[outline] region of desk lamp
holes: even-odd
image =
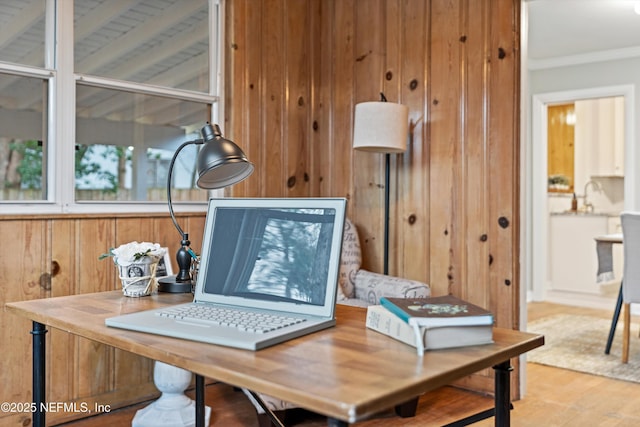
[[[202,139],[184,142],[175,152],[169,166],[167,184],[167,198],[169,210],[173,223],[181,237],[180,247],[176,254],[176,259],[179,271],[177,275],[160,280],[158,290],[162,292],[179,293],[192,292],[192,281],[190,271],[192,259],[196,259],[196,255],[190,247],[189,234],[184,232],[176,220],[171,199],[172,173],[175,162],[181,150],[188,145],[204,145],[198,154],[197,161],[198,178],[197,183],[198,187],[205,189],[220,189],[237,183],[248,177],[254,171],[254,166],[247,158],[244,152],[233,142],[223,137],[218,124],[211,126],[208,122],[201,130]]]
[[[385,153],[385,182],[384,186],[385,192],[384,233],[384,253],[383,264],[384,274],[388,275],[389,239],[390,168],[390,153],[403,153],[406,149],[408,133],[408,107],[396,103],[388,102],[382,93],[380,102],[365,102],[357,104],[355,110],[353,145],[354,149],[372,152]]]

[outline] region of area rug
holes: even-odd
[[[545,335],[545,345],[527,353],[527,361],[530,362],[633,382],[640,382],[640,338],[638,338],[638,326],[632,324],[630,341],[629,364],[621,364],[622,340],[623,325],[621,321],[617,326],[616,332],[610,354],[604,354],[611,321],[587,316],[561,314],[543,318],[529,323],[527,327],[528,331]]]

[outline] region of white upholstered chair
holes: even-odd
[[[630,303],[640,303],[640,212],[623,212],[621,215],[621,220],[623,239],[623,247],[624,261],[622,283],[623,315],[623,320],[624,324],[623,335],[622,362],[628,364],[629,352],[630,328]]]
[[[356,227],[348,218],[344,227],[337,299],[338,304],[364,307],[371,305],[378,304],[381,297],[413,298],[430,296],[430,288],[428,284],[422,282],[384,275],[367,271],[361,268],[362,258],[360,243]],[[285,416],[285,411],[296,406],[289,403],[264,394],[258,394],[259,397],[270,410],[277,414],[279,418]],[[256,408],[260,427],[265,427],[273,425],[263,409],[248,390],[243,390]],[[402,416],[412,416],[416,409],[410,402],[408,407],[397,408],[396,412]]]
[[[379,304],[380,297],[386,297],[413,298],[430,296],[430,288],[426,283],[370,272],[361,268],[362,260],[361,249],[357,229],[351,221],[347,218],[344,229],[339,276],[339,284],[337,300],[338,304],[365,306]]]

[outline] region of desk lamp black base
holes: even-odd
[[[188,239],[188,234],[180,232],[183,237],[179,248],[176,254],[176,260],[179,271],[177,275],[165,277],[158,280],[158,292],[177,293],[192,293],[193,280],[190,274],[190,269],[192,261],[192,257],[187,249],[191,243]]]
[[[158,280],[158,292],[177,293],[192,293],[192,281],[190,280],[186,282],[176,282],[176,276],[170,276]]]

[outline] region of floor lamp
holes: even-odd
[[[171,198],[172,174],[174,164],[181,150],[188,145],[204,145],[197,156],[198,187],[205,189],[214,189],[227,187],[246,179],[255,169],[242,150],[233,142],[224,138],[218,126],[207,123],[201,130],[202,138],[185,142],[176,150],[169,166],[167,185],[167,200],[171,218],[181,237],[180,247],[176,255],[179,271],[178,275],[160,280],[158,291],[163,292],[182,293],[191,292],[193,283],[190,271],[191,263],[198,258],[191,249],[188,234],[183,231],[175,218]],[[137,412],[132,421],[132,427],[185,427],[195,425],[196,410],[201,407],[183,393],[191,382],[192,372],[157,361],[154,365],[154,384],[162,393],[159,399]],[[196,388],[204,389],[204,379],[200,376],[196,376]],[[205,423],[209,426],[211,407],[205,407]]]
[[[384,188],[385,192],[384,211],[384,245],[383,274],[388,275],[389,240],[390,168],[390,154],[406,152],[408,133],[408,107],[401,104],[387,102],[382,94],[383,101],[377,102],[366,102],[357,104],[355,108],[354,130],[353,145],[354,149],[372,152],[385,153],[385,179]]]

